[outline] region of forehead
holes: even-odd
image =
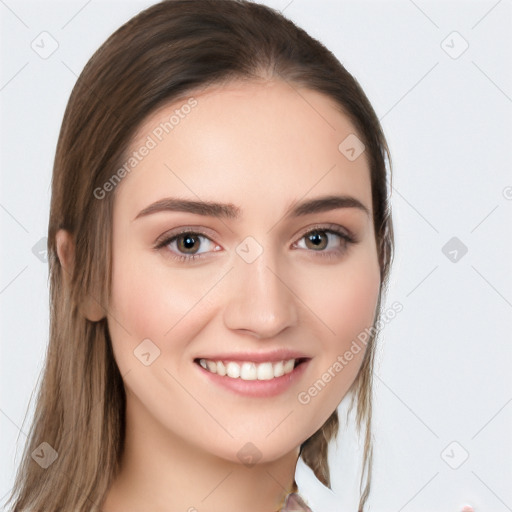
[[[224,200],[259,210],[264,206],[276,212],[282,211],[282,205],[305,197],[331,193],[349,193],[358,197],[371,211],[371,186],[366,152],[355,159],[349,159],[343,151],[347,137],[358,137],[355,128],[332,99],[320,93],[279,80],[263,82],[233,82],[222,85],[215,85],[188,95],[165,105],[152,114],[141,124],[126,154],[126,160],[135,153],[139,153],[136,163],[118,187],[116,202],[128,199],[133,210],[144,208],[148,203],[170,195],[205,200]]]

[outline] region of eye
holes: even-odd
[[[188,229],[184,229],[177,233],[165,234],[156,242],[155,250],[165,249],[165,256],[180,262],[191,262],[206,257],[208,253],[223,250],[220,246],[213,241],[206,234]],[[293,246],[302,249],[319,257],[335,258],[341,256],[347,251],[350,244],[358,243],[355,238],[337,225],[329,225],[327,226],[315,226],[303,234]]]
[[[188,230],[190,231],[183,231],[174,235],[167,236],[157,243],[155,249],[161,249],[165,247],[169,249],[170,257],[179,261],[195,260],[202,257],[205,253],[218,251],[222,248],[213,242],[209,237],[204,234]]]
[[[316,226],[305,233],[295,245],[300,248],[319,253],[320,256],[332,257],[344,253],[348,248],[350,244],[356,243],[355,238],[339,227],[335,225],[327,226]],[[303,244],[300,243],[304,240]]]

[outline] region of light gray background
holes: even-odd
[[[404,309],[384,328],[377,362],[374,423],[375,459],[371,511],[457,511],[468,502],[478,511],[512,511],[512,379],[511,375],[512,281],[512,219],[511,128],[512,94],[511,47],[512,9],[510,1],[347,1],[267,0],[266,4],[279,9],[330,48],[362,85],[381,120],[391,148],[394,167],[392,199],[397,249],[387,304],[399,301]],[[30,3],[0,0],[2,59],[0,82],[1,122],[1,188],[0,197],[1,249],[0,306],[1,310],[0,499],[9,491],[34,408],[29,403],[41,370],[48,337],[47,264],[32,250],[47,233],[51,172],[59,127],[70,92],[87,59],[115,29],[152,2],[75,1]],[[343,511],[356,510],[360,450],[353,430],[346,431],[331,452],[333,488]],[[44,60],[31,47],[32,41],[48,49],[52,44],[45,30],[58,42],[58,49]],[[304,466],[299,472],[299,486],[314,492],[314,481]],[[441,250],[453,236],[459,246]],[[318,510],[329,512],[319,501]],[[461,242],[468,248],[462,256]]]

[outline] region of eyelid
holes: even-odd
[[[155,242],[154,247],[155,249],[159,249],[163,247],[168,244],[170,240],[182,234],[188,233],[192,233],[203,236],[207,238],[218,245],[212,238],[215,236],[210,233],[210,230],[205,230],[203,227],[185,226],[183,227],[177,228],[174,230],[170,230],[159,236]]]
[[[358,243],[359,241],[358,237],[349,229],[337,224],[328,223],[326,224],[318,223],[302,229],[295,237],[299,239],[303,237],[307,234],[311,232],[318,231],[322,231],[333,232],[343,238],[353,243]]]

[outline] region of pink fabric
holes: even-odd
[[[281,512],[313,512],[306,504],[299,494],[295,493],[289,493],[286,499],[284,506],[281,510]]]

